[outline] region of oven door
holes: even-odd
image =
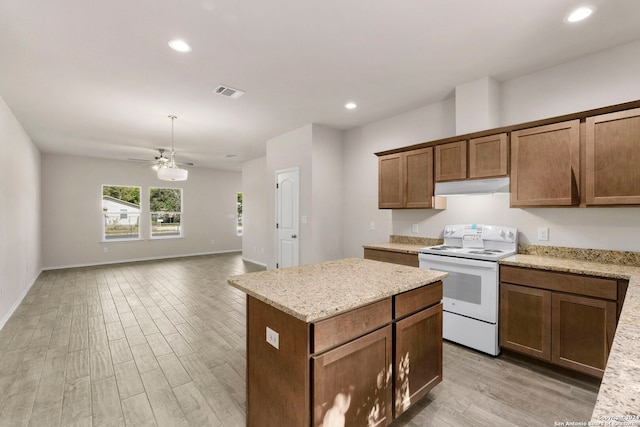
[[[498,262],[476,260],[429,254],[419,254],[419,267],[450,273],[448,277],[443,280],[443,310],[491,323],[497,323],[498,311]]]

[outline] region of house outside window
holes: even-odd
[[[111,241],[115,240],[140,239],[140,187],[128,186],[114,186],[102,185],[103,234],[103,239]]]
[[[149,195],[149,203],[151,222],[151,238],[163,238],[180,237],[183,235],[182,222],[182,189],[178,188],[155,188],[151,187]]]

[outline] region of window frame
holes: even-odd
[[[143,207],[141,195],[142,195],[142,187],[135,185],[113,185],[103,184],[101,187],[101,193],[100,195],[102,207],[102,238],[101,242],[110,243],[115,242],[138,241],[143,240],[142,233],[141,222],[143,211],[142,207]],[[122,209],[109,211],[104,207],[105,187],[137,188],[139,201],[137,214],[128,211],[124,212],[125,218],[121,217],[124,215]],[[112,218],[113,216],[113,221],[119,221],[125,219],[128,223],[131,217],[137,215],[137,220],[135,226],[137,226],[137,235],[130,234],[125,237],[107,237],[108,219],[109,213]],[[116,199],[121,201],[135,206],[134,203],[125,201],[120,199]],[[106,196],[114,198],[113,196]]]
[[[148,197],[149,209],[148,213],[149,223],[149,240],[179,239],[185,237],[183,222],[184,216],[184,189],[180,187],[171,187],[149,186]],[[154,189],[158,189],[179,190],[180,194],[180,211],[152,211],[151,194]],[[179,215],[178,233],[158,234],[154,235],[154,215],[161,215]]]

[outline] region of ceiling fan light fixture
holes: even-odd
[[[174,120],[178,118],[174,115],[170,115],[172,126],[171,128],[172,130],[171,135],[172,147],[170,159],[168,165],[164,166],[160,166],[157,170],[157,175],[158,179],[166,181],[186,181],[188,177],[188,170],[184,169],[178,168],[175,162],[174,137],[174,125],[173,127]]]
[[[190,45],[184,41],[179,39],[175,39],[168,42],[169,47],[170,47],[174,50],[183,53],[187,53],[192,51],[192,49]]]
[[[168,181],[186,181],[188,177],[188,170],[175,167],[167,166],[169,167],[160,168],[157,172],[158,179]]]

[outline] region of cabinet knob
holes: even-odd
[[[292,240],[293,239],[297,238],[297,236],[298,235],[294,234],[292,235],[291,236]]]

